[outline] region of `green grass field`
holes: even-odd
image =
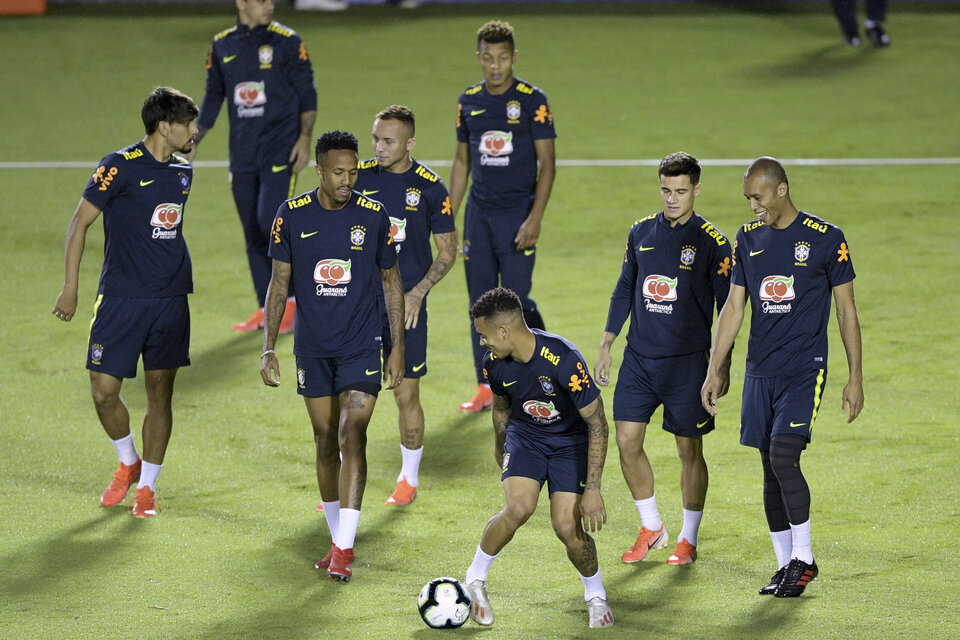
[[[488,414],[467,417],[454,410],[472,391],[465,283],[460,263],[431,295],[430,374],[422,383],[427,429],[419,499],[406,510],[384,507],[400,465],[392,395],[383,394],[369,430],[369,476],[352,582],[330,584],[311,569],[330,544],[317,502],[309,422],[293,385],[292,337],[278,341],[285,382],[278,391],[265,388],[258,375],[261,336],[228,331],[255,304],[225,168],[198,167],[184,230],[194,261],[192,360],[178,377],[174,433],[157,489],[163,514],[145,522],[96,502],[117,460],[95,416],[82,360],[102,254],[100,225],[89,235],[81,276],[81,311],[66,325],[49,315],[61,287],[64,232],[84,185],[100,157],[141,137],[140,103],[154,85],[170,84],[202,99],[208,40],[234,20],[226,8],[53,8],[45,18],[1,19],[0,162],[86,161],[84,169],[0,169],[0,292],[5,302],[0,330],[0,638],[137,638],[192,639],[434,638],[414,610],[422,584],[439,575],[464,576],[485,520],[503,505]],[[756,596],[775,566],[762,509],[759,456],[738,444],[739,396],[747,334],[735,350],[732,393],[721,402],[718,429],[705,444],[712,481],[695,565],[670,568],[661,550],[637,567],[620,564],[619,555],[634,539],[638,518],[620,473],[612,429],[603,490],[610,522],[595,538],[617,626],[597,634],[613,638],[960,638],[956,538],[960,525],[958,461],[960,283],[952,262],[960,245],[960,183],[957,164],[788,167],[795,204],[843,227],[852,248],[864,347],[866,409],[852,426],[840,418],[840,394],[847,370],[835,321],[831,321],[831,372],[813,444],[802,460],[811,488],[814,549],[822,574],[801,599],[783,600]],[[845,49],[826,3],[755,7],[710,5],[436,7],[403,14],[380,7],[352,8],[341,15],[296,14],[285,4],[275,17],[300,31],[312,53],[320,101],[317,132],[344,127],[366,141],[373,114],[392,102],[407,103],[418,114],[418,159],[451,160],[456,96],[480,77],[472,54],[475,29],[488,18],[506,16],[518,29],[518,74],[545,89],[557,118],[559,159],[656,159],[680,148],[704,158],[915,158],[960,156],[960,13],[957,5],[894,3],[889,25],[893,47]],[[655,168],[561,166],[542,235],[533,291],[550,329],[572,339],[593,362],[630,223],[660,209]],[[495,563],[488,586],[499,620],[488,630],[472,624],[446,635],[507,639],[587,637],[581,584],[551,531],[544,494],[540,509]],[[744,166],[706,166],[696,209],[730,235],[751,217],[739,188]],[[647,440],[662,514],[673,537],[680,529],[679,467],[672,438],[652,427]],[[226,118],[222,113],[197,160],[226,160]],[[124,385],[138,443],[144,404],[142,376]],[[317,183],[308,170],[300,176],[304,191]]]

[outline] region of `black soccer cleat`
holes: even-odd
[[[772,595],[781,582],[786,571],[787,564],[776,571],[771,578],[770,582],[759,591],[759,595]]]
[[[811,564],[806,563],[794,557],[787,566],[783,578],[773,592],[773,595],[777,597],[796,597],[801,595],[808,583],[817,577],[818,573],[818,568],[815,561]]]
[[[866,29],[866,34],[872,44],[876,47],[884,47],[890,45],[890,39],[889,37],[881,25],[876,25]]]

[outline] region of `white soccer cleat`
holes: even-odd
[[[488,626],[493,624],[495,617],[486,592],[485,581],[478,579],[464,585],[471,599],[470,618],[477,623],[484,626]]]
[[[589,628],[604,628],[613,626],[614,622],[614,618],[611,610],[606,600],[598,597],[595,597],[588,601],[589,619]]]

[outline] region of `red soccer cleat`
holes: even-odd
[[[415,500],[417,493],[417,488],[409,484],[406,480],[406,475],[397,483],[394,493],[385,501],[385,505],[400,506],[408,505]]]
[[[333,551],[329,565],[327,568],[327,575],[328,579],[337,580],[348,582],[352,576],[352,564],[354,557],[352,549],[341,549],[335,547]]]
[[[102,506],[115,506],[123,501],[131,485],[139,480],[141,469],[141,464],[142,460],[138,456],[138,460],[132,465],[125,465],[121,463],[119,467],[115,473],[111,482],[101,495],[100,502]]]
[[[476,394],[470,401],[460,404],[458,409],[463,412],[478,412],[491,407],[493,403],[492,392],[488,384],[479,384]]]
[[[632,547],[620,557],[624,563],[633,563],[642,561],[646,556],[649,550],[662,548],[668,543],[668,535],[665,529],[665,525],[661,525],[660,529],[656,531],[652,531],[644,527],[641,527],[636,541]]]
[[[159,513],[160,509],[155,499],[154,491],[147,487],[141,487],[136,490],[135,497],[131,510],[131,515],[140,518],[145,518],[155,516]]]
[[[260,308],[251,315],[246,321],[232,325],[230,330],[241,332],[246,332],[255,331],[263,328],[264,324],[264,312],[262,308]]]
[[[696,547],[691,544],[683,537],[678,543],[672,555],[668,557],[667,564],[676,565],[683,565],[693,563],[697,557]]]
[[[330,549],[323,559],[314,564],[315,569],[320,570],[325,570],[330,566],[331,562],[334,552],[339,549],[333,543]]]

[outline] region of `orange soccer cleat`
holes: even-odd
[[[348,582],[352,576],[352,562],[354,558],[352,549],[342,549],[335,547],[333,551],[329,565],[327,568],[327,575],[328,579],[337,580]]]
[[[140,518],[145,518],[154,516],[158,514],[160,509],[155,499],[154,491],[147,487],[141,487],[136,490],[135,497],[131,510],[131,515]]]
[[[385,502],[386,505],[401,506],[407,505],[415,500],[417,493],[417,488],[409,484],[406,480],[406,475],[398,481],[395,489],[391,496]]]
[[[263,328],[264,324],[264,312],[262,308],[260,308],[251,315],[246,321],[232,325],[230,330],[241,332],[246,332],[255,331]]]
[[[693,563],[697,557],[696,547],[691,544],[683,537],[678,543],[672,555],[668,557],[667,564],[676,565],[683,565]]]
[[[332,544],[330,549],[323,559],[314,564],[315,569],[321,570],[325,570],[330,566],[333,555],[338,549],[335,544]]]
[[[624,563],[633,563],[643,561],[649,550],[663,548],[667,543],[669,538],[665,529],[665,525],[661,525],[660,529],[653,531],[644,527],[641,527],[636,541],[632,547],[620,557]]]
[[[493,403],[492,392],[488,384],[479,384],[475,395],[470,401],[460,404],[458,409],[463,412],[478,412],[491,407]]]
[[[141,464],[142,460],[138,456],[138,460],[132,465],[125,465],[121,463],[119,467],[115,473],[111,482],[101,495],[100,502],[102,506],[115,506],[124,500],[130,486],[134,483],[138,481],[141,470]]]

